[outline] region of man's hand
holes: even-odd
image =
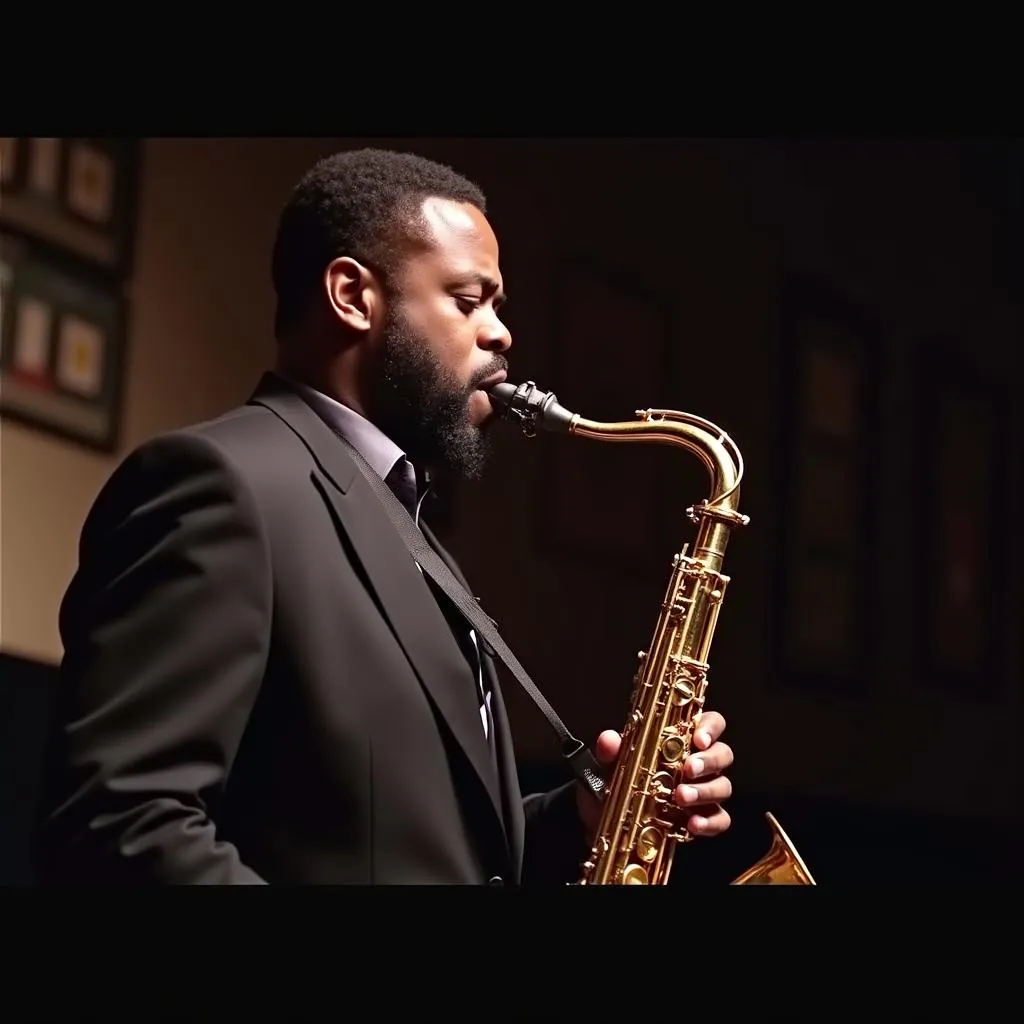
[[[724,832],[731,826],[731,818],[722,805],[732,794],[731,782],[722,772],[732,765],[734,758],[731,748],[719,739],[725,728],[725,718],[717,712],[705,712],[700,717],[693,739],[694,748],[682,767],[685,782],[675,788],[672,798],[686,816],[685,827],[695,836],[714,836]],[[605,777],[610,780],[620,748],[621,738],[616,731],[606,730],[599,735],[594,751],[595,758],[603,766],[607,766]],[[580,815],[591,836],[596,830],[600,820],[601,806],[581,784],[578,791],[578,802]]]

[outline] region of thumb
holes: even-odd
[[[613,730],[605,730],[598,736],[594,752],[596,760],[603,766],[609,766],[615,763],[621,744],[621,736]]]

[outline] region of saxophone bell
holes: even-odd
[[[769,850],[756,862],[732,881],[730,885],[817,885],[799,853],[773,814],[767,811],[766,817],[772,832],[772,840]]]
[[[699,460],[708,472],[712,496],[688,508],[689,520],[697,526],[697,537],[672,558],[671,574],[649,646],[642,654],[635,677],[629,716],[621,734],[622,752],[605,790],[601,820],[577,885],[667,885],[677,848],[693,838],[674,821],[670,795],[678,782],[704,705],[710,667],[709,652],[730,578],[721,569],[730,534],[750,521],[738,509],[744,458],[731,438],[714,423],[689,413],[665,409],[637,410],[635,420],[604,422],[587,419],[562,407],[555,395],[529,381],[519,385],[503,382],[486,389],[500,418],[517,421],[523,433],[532,438],[539,431],[566,433],[603,442],[648,443],[680,447]],[[730,884],[817,884],[772,814],[766,815],[774,836],[768,853]]]

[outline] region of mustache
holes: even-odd
[[[467,394],[470,394],[478,389],[481,383],[497,373],[502,372],[508,372],[508,360],[503,356],[498,356],[494,357],[490,363],[471,378],[469,385],[467,389]]]

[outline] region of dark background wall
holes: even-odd
[[[712,653],[710,705],[725,713],[736,754],[733,833],[714,843],[695,844],[678,877],[728,879],[761,853],[768,839],[763,812],[774,810],[821,882],[1009,879],[1009,865],[1018,857],[1024,772],[1020,744],[1021,417],[1010,400],[1021,375],[1021,151],[1007,143],[876,141],[376,140],[450,162],[477,179],[491,197],[491,215],[502,245],[514,377],[556,389],[561,399],[591,418],[630,418],[636,409],[662,404],[711,417],[730,432],[745,453],[744,508],[752,523],[730,546],[726,570],[733,577]],[[445,534],[502,632],[578,735],[620,727],[638,649],[646,647],[666,580],[671,554],[691,537],[685,506],[706,496],[706,481],[694,461],[668,451],[590,447],[584,441],[500,435],[492,468],[479,484],[459,488]],[[270,355],[266,257],[275,217],[291,180],[318,154],[367,140],[148,140],[145,150],[123,448],[159,429],[242,401]],[[55,442],[5,423],[2,872],[12,882],[29,879],[23,835],[33,799],[40,729],[60,650],[53,631],[56,602],[72,568],[76,529],[112,458],[70,455]],[[515,690],[509,695],[525,783],[558,781],[546,724]],[[844,409],[841,390],[828,392],[830,367],[850,366],[858,373],[852,434],[827,436]],[[822,363],[808,401],[799,346],[810,337],[850,363]],[[809,439],[799,415],[816,408],[821,430]]]

